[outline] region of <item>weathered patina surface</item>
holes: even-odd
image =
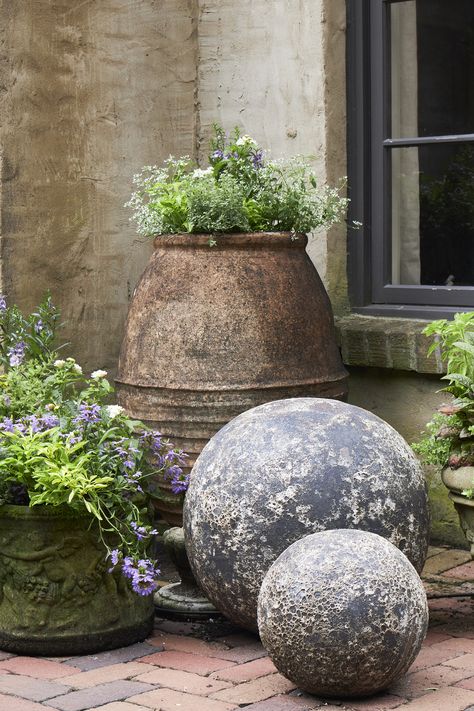
[[[331,306],[319,276],[305,251],[307,238],[299,234],[295,240],[289,233],[255,233],[251,234],[230,234],[214,237],[217,245],[210,247],[210,235],[173,235],[156,237],[153,256],[136,289],[130,308],[120,357],[117,381],[118,400],[131,415],[151,423],[189,454],[191,465],[209,438],[231,419],[245,410],[268,401],[297,396],[346,397],[347,378],[336,343]]]
[[[388,541],[371,533],[355,530],[334,530],[309,535],[296,542],[281,554],[264,578],[258,600],[258,622],[261,639],[277,668],[303,690],[325,697],[355,697],[373,694],[391,685],[408,670],[421,648],[428,627],[428,606],[423,584],[407,558]]]
[[[151,596],[141,597],[133,593],[123,575],[109,573],[105,547],[101,544],[89,517],[54,507],[0,506],[0,649],[26,655],[64,655],[89,653],[134,643],[145,638],[153,627],[153,608]]]
[[[422,570],[428,547],[429,517],[426,486],[420,465],[409,446],[393,428],[372,413],[336,400],[313,398],[298,398],[265,404],[237,417],[211,439],[196,462],[184,506],[184,531],[190,563],[197,580],[211,601],[235,623],[255,630],[258,593],[265,573],[278,556],[292,543],[308,534],[328,529],[360,529],[379,534],[402,550],[418,571]]]

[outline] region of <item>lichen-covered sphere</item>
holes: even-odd
[[[257,631],[257,598],[263,578],[269,567],[290,544],[309,534],[328,529],[349,528],[367,530],[387,538],[405,553],[418,571],[424,566],[428,543],[429,517],[425,480],[418,461],[405,441],[393,428],[376,416],[360,408],[334,400],[315,398],[297,398],[267,403],[239,415],[219,431],[204,448],[193,469],[184,507],[184,526],[187,551],[194,574],[209,599],[235,624]]]
[[[428,609],[425,591],[417,573],[406,557],[388,541],[375,534],[356,530],[336,530],[312,534],[294,543],[280,555],[264,577],[258,600],[258,624],[262,642],[278,670],[305,691],[325,697],[355,697],[373,694],[386,688],[407,671],[420,650],[428,626]]]

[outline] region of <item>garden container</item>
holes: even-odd
[[[117,379],[117,399],[129,414],[151,424],[187,453],[190,467],[210,437],[237,414],[268,401],[301,396],[317,396],[343,399],[347,393],[347,378],[336,343],[331,305],[320,278],[305,250],[307,239],[304,235],[261,233],[210,235],[182,234],[155,237],[154,253],[134,293],[130,307],[120,356]]]
[[[474,500],[467,497],[461,492],[474,488],[474,466],[465,466],[454,469],[447,466],[442,473],[442,481],[449,490],[449,498],[451,499],[458,514],[461,528],[470,546],[471,557],[474,559]]]
[[[153,609],[152,596],[141,597],[132,591],[127,580],[118,573],[109,573],[105,548],[98,538],[94,524],[89,516],[77,514],[69,509],[5,505],[0,507],[0,650],[23,655],[69,656],[76,654],[87,654],[130,644],[143,640],[151,631],[153,623]]]

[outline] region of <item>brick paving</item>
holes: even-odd
[[[408,711],[474,711],[474,563],[465,551],[432,547],[423,576],[430,599],[430,628],[422,650],[407,674],[384,693],[362,700],[323,700],[303,693],[276,671],[257,638],[224,622],[192,623],[157,619],[153,635],[143,643],[103,653],[60,659],[22,657],[0,652],[0,711],[230,711],[241,708],[254,711],[386,711],[393,709]]]

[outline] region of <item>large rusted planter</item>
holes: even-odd
[[[288,232],[218,235],[216,246],[209,246],[209,235],[182,234],[156,237],[155,251],[135,291],[130,308],[118,366],[117,387],[118,402],[133,416],[151,423],[189,454],[191,466],[206,442],[226,423],[241,412],[268,401],[301,396],[344,398],[347,392],[346,376],[336,344],[331,306],[320,278],[305,251],[307,239],[303,234],[293,240]]]

